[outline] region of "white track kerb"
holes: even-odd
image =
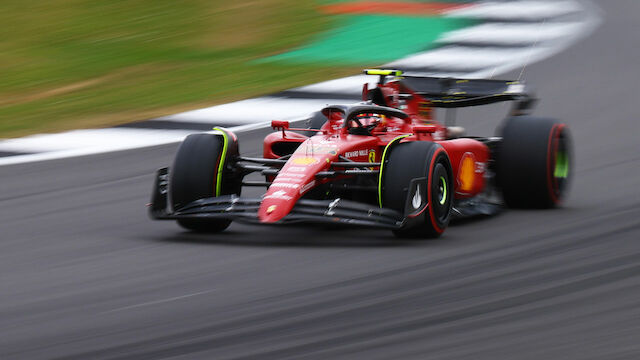
[[[490,77],[520,68],[558,53],[591,33],[599,24],[598,10],[589,2],[576,0],[539,1],[494,1],[478,2],[469,7],[452,11],[446,16],[463,17],[479,20],[480,24],[447,33],[437,41],[436,49],[411,55],[382,66],[428,75],[475,78]],[[363,84],[373,79],[364,75],[357,75],[293,89],[277,94],[225,104],[107,129],[83,129],[54,134],[45,134],[13,139],[0,140],[0,165],[5,165],[70,157],[146,147],[179,142],[190,133],[206,131],[216,126],[226,127],[236,132],[268,126],[272,119],[298,121],[328,104],[344,104],[358,101]]]

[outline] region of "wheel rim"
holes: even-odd
[[[439,176],[439,180],[438,197],[440,205],[444,205],[446,202],[448,196],[447,191],[447,187],[446,180],[443,176]]]
[[[554,139],[553,168],[551,169],[552,173],[552,187],[550,190],[555,198],[559,199],[563,197],[564,191],[571,175],[570,156],[570,146],[564,132],[561,130],[555,135]],[[559,200],[555,200],[556,203]]]
[[[433,174],[433,181],[431,184],[431,199],[430,199],[433,209],[433,214],[438,223],[444,223],[449,216],[451,197],[449,196],[450,184],[450,179],[443,164],[439,162],[435,167]]]
[[[569,159],[568,155],[565,151],[559,150],[556,154],[555,162],[554,177],[560,179],[567,179],[569,172]]]

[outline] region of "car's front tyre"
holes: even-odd
[[[405,223],[402,228],[394,231],[395,236],[403,238],[432,238],[440,236],[449,224],[454,194],[452,169],[448,155],[442,146],[435,143],[418,141],[397,144],[390,149],[382,164],[381,184],[382,206],[396,210],[405,215]]]
[[[223,195],[235,194],[240,195],[241,181],[235,174],[232,167],[233,159],[238,156],[238,143],[229,133],[219,134],[202,133],[187,136],[179,148],[170,172],[170,200],[174,211],[179,211],[183,207],[195,200]],[[176,222],[185,229],[201,232],[220,232],[227,228],[232,220],[220,219],[195,219],[180,219]]]

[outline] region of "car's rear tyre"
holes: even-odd
[[[432,238],[440,236],[445,230],[449,223],[454,194],[452,168],[446,151],[439,144],[428,142],[408,142],[395,145],[391,148],[383,161],[381,179],[382,206],[399,211],[406,216],[405,225],[400,229],[394,231],[395,236],[403,238]]]
[[[565,124],[553,119],[537,118],[526,116],[516,116],[506,120],[501,132],[502,140],[496,162],[496,174],[497,184],[501,188],[506,206],[517,208],[548,208],[558,206],[566,195],[571,175],[571,164],[572,154],[570,134]]]
[[[176,155],[170,174],[170,197],[173,209],[177,210],[194,201],[203,198],[207,198],[221,195],[240,194],[241,186],[241,180],[235,174],[231,166],[234,158],[238,156],[238,142],[228,134],[223,135],[217,134],[203,134],[190,134],[180,146]],[[219,232],[227,228],[232,220],[220,219],[180,219],[176,222],[185,229],[201,232]],[[227,141],[226,151],[223,149]]]

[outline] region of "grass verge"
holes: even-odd
[[[118,0],[102,1],[80,0],[5,0],[0,15],[0,80],[0,137],[11,137],[83,127],[101,127],[166,115],[195,108],[246,98],[354,73],[367,63],[355,67],[320,65],[261,63],[253,61],[305,43],[312,35],[331,28],[331,18],[316,11],[314,3],[292,0],[193,0],[176,2],[167,0]]]

